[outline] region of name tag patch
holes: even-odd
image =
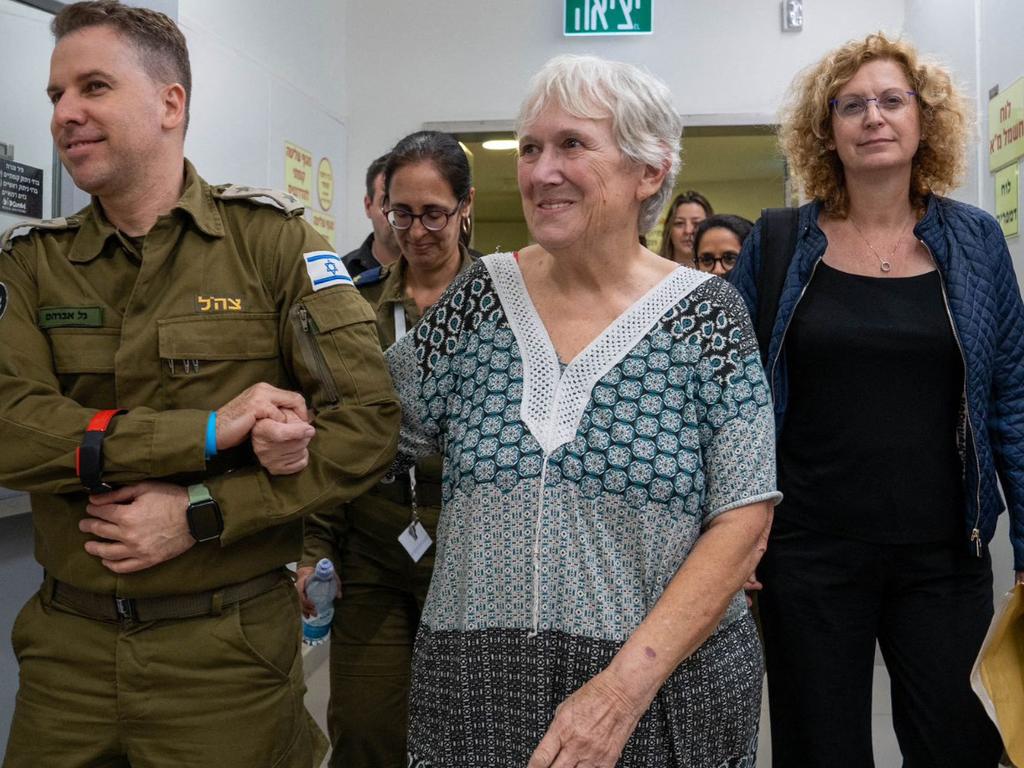
[[[103,327],[103,307],[47,307],[38,310],[38,324],[40,328],[45,329],[59,327]]]
[[[352,285],[353,281],[341,259],[337,253],[329,251],[315,251],[304,253],[304,258],[312,289],[316,291],[337,285],[346,284]]]

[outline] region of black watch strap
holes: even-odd
[[[76,466],[76,474],[90,493],[101,493],[113,490],[111,486],[102,481],[103,465],[103,440],[114,417],[126,411],[122,409],[111,409],[97,412],[87,426],[81,444],[76,450],[75,462]]]

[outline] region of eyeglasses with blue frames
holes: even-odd
[[[898,113],[908,106],[912,98],[917,96],[916,92],[890,88],[877,97],[868,98],[857,95],[849,95],[830,100],[830,103],[839,117],[845,119],[854,119],[862,117],[866,112],[870,102],[874,102],[879,111],[892,114]]]
[[[394,208],[382,211],[392,228],[402,231],[410,229],[416,219],[419,219],[425,229],[432,232],[443,230],[447,225],[451,217],[457,214],[462,207],[465,201],[461,200],[453,210],[447,211],[440,209],[430,209],[420,214],[416,214],[404,209]]]

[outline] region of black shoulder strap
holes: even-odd
[[[767,365],[768,349],[784,281],[795,250],[798,234],[799,208],[771,208],[762,210],[760,235],[761,267],[757,280],[758,311],[754,326],[761,352],[762,363]]]

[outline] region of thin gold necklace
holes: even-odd
[[[889,273],[892,269],[891,262],[901,243],[906,233],[907,227],[902,228],[900,236],[887,259],[882,257],[871,243],[866,238],[851,216],[848,216],[847,219],[864,242],[879,261],[880,272]]]

